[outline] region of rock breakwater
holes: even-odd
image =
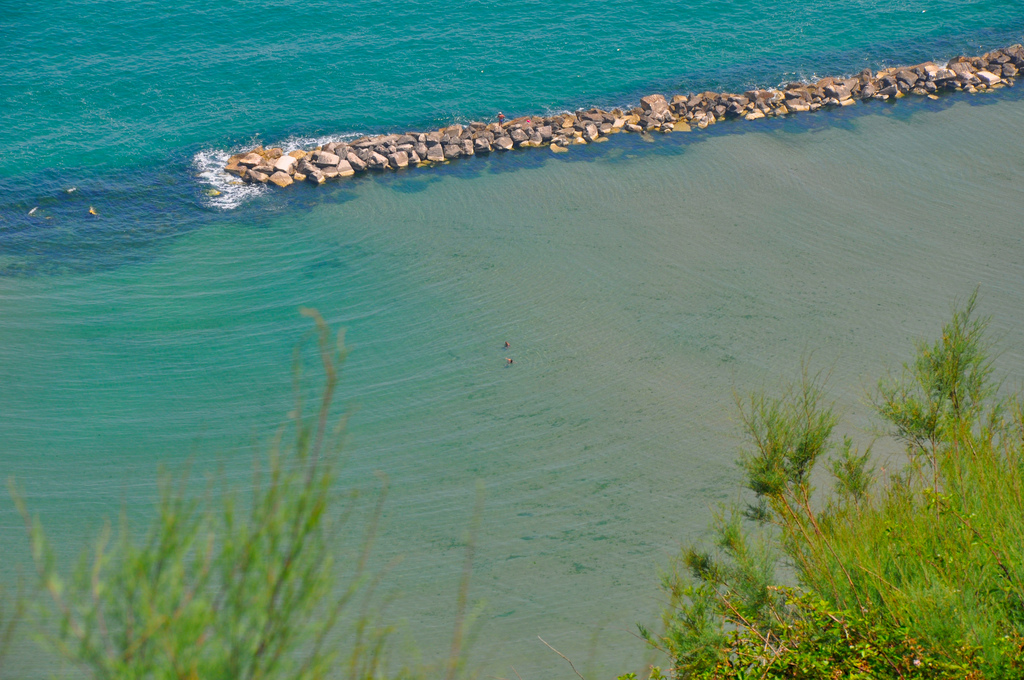
[[[545,116],[525,116],[502,122],[455,124],[436,130],[362,137],[348,142],[332,142],[309,149],[256,148],[230,157],[224,170],[249,184],[273,184],[282,188],[303,180],[316,185],[366,172],[396,171],[480,155],[533,147],[547,147],[554,152],[565,152],[570,146],[606,141],[611,134],[692,131],[730,119],[753,120],[851,105],[863,100],[888,100],[910,95],[937,97],[943,92],[973,92],[1013,85],[1020,71],[1024,71],[1024,47],[1018,44],[974,57],[958,56],[941,65],[933,62],[888,68],[875,72],[867,68],[853,77],[826,77],[812,83],[792,82],[781,88],[749,90],[741,94],[708,92],[667,97],[661,94],[646,95],[633,109],[593,109]]]

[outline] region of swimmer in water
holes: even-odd
[[[506,358],[507,365],[513,365],[514,362],[512,358]]]
[[[511,347],[510,346],[510,343],[507,341],[504,342],[504,347],[507,348]]]

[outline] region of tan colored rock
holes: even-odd
[[[982,81],[986,85],[990,86],[1000,82],[1002,78],[986,70],[979,70],[974,75]]]
[[[339,162],[337,167],[338,177],[346,177],[354,175],[355,171],[351,164],[347,160],[343,160]]]
[[[287,155],[297,160],[301,160],[307,157],[307,152],[300,150],[295,150],[288,153]]]
[[[428,161],[435,162],[440,162],[444,160],[443,148],[439,143],[428,146],[426,157]]]
[[[683,120],[679,120],[673,124],[673,131],[684,132],[690,132],[692,129],[688,123]]]
[[[264,158],[260,154],[251,152],[238,160],[238,164],[250,167],[254,167],[260,165],[264,162]]]
[[[568,151],[568,148],[559,145],[555,143],[550,144],[550,150],[555,153],[564,153]]]
[[[282,155],[276,159],[273,165],[275,171],[287,174],[294,172],[294,167],[298,161],[294,156],[286,155]]]
[[[402,150],[389,155],[388,160],[389,164],[392,169],[396,170],[408,167],[409,161],[408,154]]]
[[[660,94],[652,94],[640,99],[641,110],[663,115],[669,112],[669,106],[664,96]]]
[[[282,188],[286,187],[292,184],[294,180],[287,172],[278,171],[271,175],[269,179],[270,182]]]
[[[326,151],[322,151],[317,154],[315,161],[315,164],[320,167],[324,167],[337,166],[338,162],[341,160],[340,157],[332,153]]]
[[[389,163],[388,158],[376,152],[372,152],[367,160],[368,168],[376,170],[383,170],[389,168]]]

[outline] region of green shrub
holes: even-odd
[[[314,310],[302,310],[316,322],[319,352],[327,379],[316,419],[307,423],[297,405],[292,426],[295,443],[284,447],[286,429],[282,427],[263,465],[257,457],[252,487],[242,492],[211,487],[201,500],[189,491],[188,477],[163,474],[156,516],[142,536],[130,528],[124,514],[116,533],[107,524],[95,545],[70,576],[62,575],[39,521],[32,518],[11,484],[16,503],[28,525],[40,585],[50,604],[37,608],[44,645],[90,677],[122,680],[249,679],[286,678],[293,680],[345,677],[354,680],[414,674],[411,670],[386,668],[384,652],[391,628],[383,623],[379,599],[373,595],[382,574],[370,574],[367,565],[384,502],[384,489],[372,507],[364,509],[358,495],[350,494],[341,506],[334,485],[339,464],[341,426],[329,433],[328,422],[344,349],[340,334],[335,348],[326,324]],[[470,553],[467,557],[466,583],[460,591],[456,641],[443,673],[451,680],[461,668]],[[353,518],[369,514],[371,520],[360,529]]]
[[[745,510],[724,511],[716,517],[713,549],[687,548],[663,582],[670,600],[659,636],[641,627],[643,637],[670,656],[674,675],[681,678],[866,677],[1024,677],[1024,419],[1015,399],[998,399],[985,334],[987,320],[976,318],[974,295],[943,328],[939,342],[919,345],[917,358],[880,383],[876,401],[879,412],[906,447],[905,463],[887,479],[876,481],[869,450],[859,452],[848,438],[838,445],[832,436],[837,420],[819,377],[808,375],[780,396],[756,394],[740,405],[742,424],[753,446],[740,460],[753,501]],[[825,459],[834,481],[828,494],[815,494],[810,473]],[[795,575],[796,588],[787,587],[776,571],[783,564]]]

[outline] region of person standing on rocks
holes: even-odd
[[[500,125],[504,124],[505,118],[505,117],[503,113],[499,111],[497,116],[499,124]]]

